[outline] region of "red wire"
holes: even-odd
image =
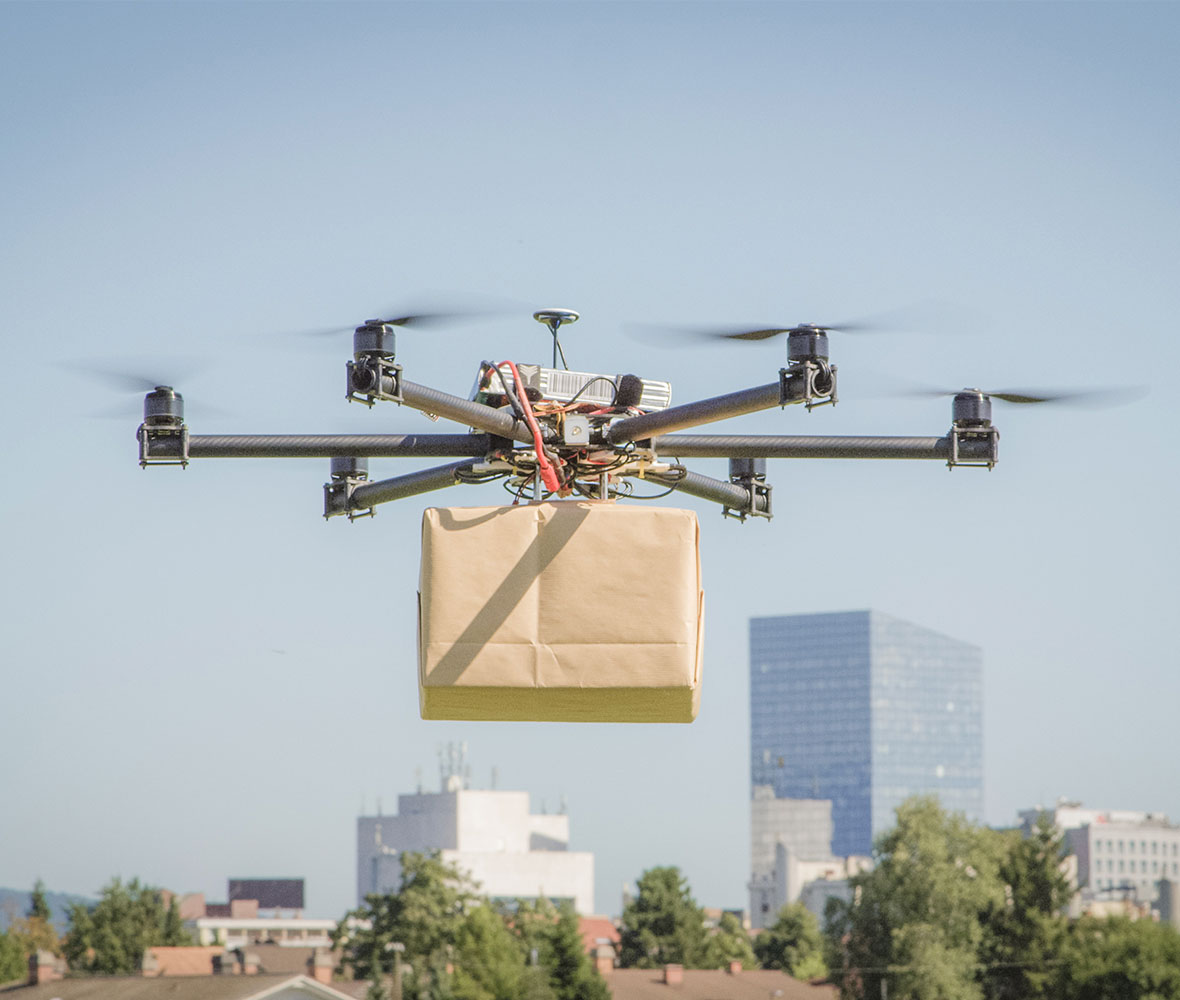
[[[531,404],[528,400],[515,363],[511,361],[505,361],[495,366],[498,370],[504,363],[509,366],[513,376],[517,395],[520,400],[526,421],[529,425],[533,435],[538,464],[542,480],[547,488],[552,492],[559,492],[561,485],[560,480],[544,452],[542,436],[534,416]]]

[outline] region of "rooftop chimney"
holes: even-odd
[[[154,952],[150,948],[144,950],[141,958],[140,967],[141,975],[145,977],[154,977],[160,975],[160,964],[158,959]]]
[[[64,975],[64,963],[47,950],[38,950],[29,956],[28,965],[29,976],[28,980],[29,986],[61,980]]]
[[[612,945],[608,943],[597,945],[593,951],[593,959],[596,970],[600,975],[606,975],[614,971],[615,963],[615,950]]]
[[[327,985],[331,983],[335,964],[332,954],[328,949],[320,948],[315,948],[307,961],[309,977],[320,983]]]

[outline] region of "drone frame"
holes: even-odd
[[[348,398],[370,405],[384,400],[467,425],[469,433],[345,435],[193,435],[184,422],[183,398],[169,386],[159,386],[145,397],[144,420],[137,431],[140,465],[186,465],[194,458],[331,458],[331,481],[324,486],[324,516],[369,517],[376,505],[457,485],[500,478],[515,467],[508,455],[534,464],[533,499],[546,497],[536,445],[568,456],[594,449],[633,459],[608,477],[635,476],[721,505],[725,516],[771,518],[771,488],[765,477],[766,458],[816,459],[939,460],[949,466],[993,467],[998,459],[998,430],[992,425],[989,395],[970,388],[954,395],[951,430],[939,437],[684,434],[676,432],[766,409],[803,403],[809,409],[836,403],[836,367],[829,364],[826,329],[809,325],[788,329],[788,362],[774,382],[646,413],[616,412],[598,415],[578,428],[583,440],[564,439],[555,422],[542,420],[534,427],[507,409],[456,396],[405,379],[394,359],[393,324],[371,320],[355,330],[353,360],[347,363]],[[368,480],[368,458],[453,458],[459,460],[379,481]],[[694,472],[679,463],[686,458],[728,458],[730,463],[728,482]],[[601,473],[597,494],[605,499],[611,493],[607,473]],[[554,310],[537,315],[552,327]]]

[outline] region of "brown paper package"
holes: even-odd
[[[426,509],[423,519],[419,609],[419,670],[421,715],[425,719],[637,722],[692,722],[699,706],[703,613],[697,520],[694,512],[672,508],[628,506],[602,501],[569,501],[504,507]]]

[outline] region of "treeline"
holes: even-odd
[[[644,872],[637,883],[637,895],[624,905],[618,963],[625,968],[656,968],[672,963],[691,969],[727,968],[732,962],[739,962],[744,969],[761,968],[781,970],[803,980],[825,975],[822,938],[816,920],[801,903],[783,908],[775,924],[752,940],[735,914],[724,912],[715,928],[707,928],[703,910],[694,902],[687,882],[676,867],[657,867]]]
[[[468,876],[436,855],[407,852],[401,856],[401,883],[397,892],[367,895],[365,905],[348,913],[335,930],[332,941],[341,954],[341,971],[359,980],[370,980],[369,1000],[385,1000],[390,997],[406,1000],[609,1000],[611,993],[585,953],[577,916],[571,907],[521,903],[510,909],[498,909],[477,894],[477,887]]]
[[[24,916],[15,918],[4,933],[0,933],[0,984],[26,977],[29,956],[38,951],[47,951],[66,959],[72,971],[93,974],[130,974],[138,971],[145,949],[159,945],[187,945],[193,942],[183,927],[175,897],[166,906],[160,890],[140,884],[136,878],[125,884],[116,877],[103,889],[97,902],[89,906],[77,902],[69,908],[67,933],[60,937],[52,922],[43,884],[39,879],[33,888],[29,910]]]
[[[586,952],[573,907],[521,902],[503,909],[492,906],[463,873],[434,856],[407,852],[401,856],[402,876],[398,891],[367,896],[365,905],[347,914],[337,927],[333,941],[341,956],[341,973],[371,981],[370,1000],[393,997],[414,1000],[609,1000],[610,991]],[[662,867],[645,871],[623,913],[618,959],[622,967],[654,968],[677,962],[687,968],[725,968],[736,961],[746,968],[769,967],[804,977],[823,974],[822,939],[816,922],[802,906],[787,907],[774,930],[762,933],[754,944],[736,916],[724,913],[717,927],[709,928],[678,868]]]
[[[916,798],[898,808],[896,826],[877,839],[873,869],[852,878],[852,902],[830,901],[826,914],[827,964],[843,998],[895,1000],[1180,1000],[1180,932],[1147,918],[1132,920],[1122,916],[1071,919],[1066,915],[1072,891],[1063,866],[1066,852],[1061,833],[1044,816],[1029,838],[1016,831],[995,831],[941,810],[934,799]]]
[[[934,799],[917,798],[898,808],[896,826],[877,838],[872,869],[852,877],[848,901],[830,899],[822,932],[811,914],[798,903],[783,909],[772,926],[751,939],[736,916],[727,913],[711,928],[677,867],[658,867],[644,871],[623,910],[617,959],[624,968],[656,968],[677,962],[687,968],[758,967],[781,970],[801,979],[829,978],[847,1000],[1180,1000],[1180,931],[1150,919],[1068,917],[1071,893],[1062,834],[1045,818],[1027,838],[1018,831],[995,831],[943,811]],[[369,1000],[608,1000],[610,992],[586,952],[573,908],[521,902],[510,908],[493,907],[467,875],[433,855],[405,853],[398,891],[373,895],[340,921],[333,936],[342,975],[370,982]],[[134,973],[147,947],[190,943],[175,903],[150,886],[114,879],[93,906],[72,906],[67,933],[59,939],[39,881],[28,911],[0,935],[0,983],[23,978],[29,953],[43,949],[65,957],[75,973]]]

